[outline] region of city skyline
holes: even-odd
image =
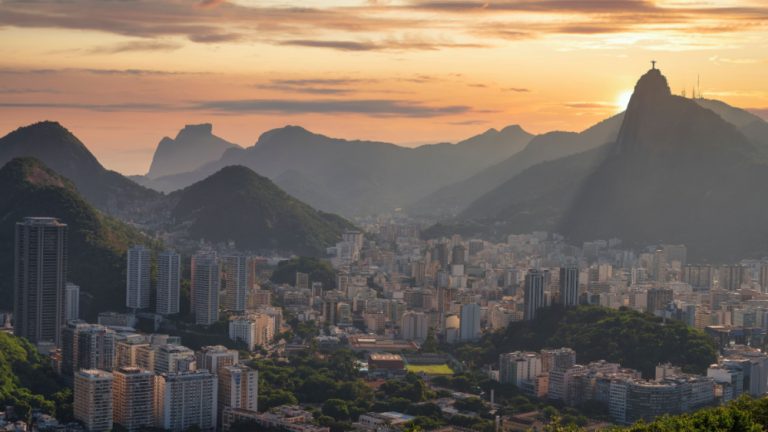
[[[4,77],[1,133],[44,119],[60,121],[84,139],[107,167],[128,174],[145,174],[155,145],[164,136],[173,136],[184,124],[214,122],[218,135],[244,146],[251,146],[262,131],[297,123],[319,133],[350,139],[382,140],[406,146],[464,139],[488,128],[519,124],[534,134],[554,130],[581,130],[622,110],[637,75],[655,60],[670,75],[673,93],[690,92],[700,81],[703,94],[766,116],[768,86],[762,78],[768,56],[764,24],[768,9],[757,0],[685,1],[630,1],[458,2],[338,0],[311,7],[288,1],[163,1],[134,4],[81,0],[70,2],[0,3],[0,39],[13,42],[0,46],[0,76]]]

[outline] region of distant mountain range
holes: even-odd
[[[86,200],[107,213],[138,225],[192,240],[235,241],[243,247],[257,249],[283,248],[318,255],[351,224],[332,214],[367,215],[401,209],[410,214],[443,220],[426,235],[458,233],[500,236],[539,229],[560,232],[575,242],[615,236],[635,245],[671,242],[688,244],[694,257],[717,260],[768,253],[768,236],[757,221],[763,221],[765,198],[761,186],[768,157],[768,123],[750,113],[715,100],[687,99],[671,95],[661,73],[653,69],[639,81],[628,110],[580,132],[554,132],[533,136],[518,126],[490,130],[455,144],[446,143],[407,148],[381,142],[345,140],[316,134],[294,125],[264,132],[253,147],[241,148],[213,135],[210,124],[186,126],[174,139],[164,138],[158,146],[149,175],[134,179],[163,192],[152,191],[117,173],[104,169],[78,139],[56,122],[44,122],[18,129],[0,140],[0,164],[21,156],[35,156],[73,182]]]
[[[473,201],[497,188],[502,188],[505,183],[528,168],[541,163],[561,158],[595,148],[614,140],[621,125],[623,114],[618,114],[591,127],[581,133],[567,132],[551,132],[536,136],[523,150],[462,181],[447,185],[410,206],[409,210],[414,213],[430,216],[450,216],[461,212],[469,206]]]
[[[349,215],[364,215],[388,211],[405,206],[435,191],[443,186],[466,178],[522,150],[533,137],[518,126],[510,126],[499,131],[492,129],[456,144],[438,144],[407,148],[387,143],[368,141],[351,141],[315,134],[296,126],[288,126],[263,133],[255,145],[245,149],[233,148],[226,150],[220,159],[212,161],[198,169],[180,174],[139,180],[144,184],[165,192],[178,190],[204,178],[228,165],[243,165],[272,180],[289,193],[318,209]]]

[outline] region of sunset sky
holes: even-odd
[[[431,142],[456,141],[494,127],[519,124],[532,133],[554,130],[580,130],[621,110],[628,91],[654,58],[677,94],[686,88],[689,95],[699,75],[704,96],[750,109],[768,119],[768,0],[504,0],[500,1],[430,0],[217,0],[0,0],[0,135],[37,120],[58,120],[82,139],[106,167],[130,174],[145,174],[155,146],[164,135],[174,136],[185,123],[212,122],[216,135],[248,147],[266,130],[292,123],[334,137],[381,140],[409,146]]]

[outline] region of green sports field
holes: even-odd
[[[408,364],[405,369],[409,372],[417,373],[424,373],[428,375],[451,375],[455,372],[446,364],[430,365],[426,365]]]

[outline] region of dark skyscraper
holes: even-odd
[[[560,270],[559,286],[560,290],[560,303],[566,306],[574,306],[578,305],[579,295],[579,269],[576,267],[562,267]]]
[[[466,250],[463,245],[455,245],[452,250],[452,254],[451,263],[454,265],[461,265],[465,264],[465,254]]]
[[[25,337],[33,343],[50,342],[59,345],[61,328],[64,323],[64,294],[67,272],[67,225],[54,218],[29,217],[16,224],[14,257],[14,331],[17,336]]]
[[[544,290],[545,286],[546,272],[534,269],[530,269],[525,277],[524,298],[524,320],[531,320],[535,318],[537,310],[545,305],[545,301]]]
[[[666,288],[652,288],[647,291],[647,311],[650,313],[654,313],[665,309],[669,303],[673,301],[673,290]]]

